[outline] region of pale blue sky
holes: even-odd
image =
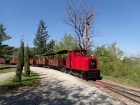
[[[64,33],[69,33],[73,34],[74,32],[71,31],[71,28],[62,23],[62,19],[65,13],[65,8],[66,0],[0,0],[0,23],[3,23],[6,28],[6,33],[8,34],[13,38],[3,43],[11,45],[12,46],[19,47],[20,43],[21,36],[25,35],[24,36],[25,44],[28,43],[30,47],[33,47],[33,40],[35,37],[35,33],[36,33],[40,18],[44,20],[46,24],[48,33],[51,35],[50,40],[53,39],[58,41],[63,37]],[[89,4],[93,2],[94,8],[94,12],[99,15],[97,15],[93,18],[95,23],[94,26],[94,30],[99,33],[100,37],[95,37],[92,39],[96,45],[109,44],[113,42],[117,42],[117,47],[118,47],[129,55],[135,56],[140,53],[140,46],[139,48],[140,42],[139,40],[140,36],[140,0],[88,0]]]

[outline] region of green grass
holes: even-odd
[[[119,84],[128,86],[136,88],[140,88],[140,81],[137,82],[133,81],[129,80],[131,79],[120,78],[116,78],[109,76],[103,76],[103,80],[105,80],[117,83]]]
[[[15,72],[16,68],[16,65],[15,67],[13,66],[0,65],[0,73]]]
[[[20,87],[25,86],[31,86],[36,85],[39,81],[39,75],[37,73],[31,72],[31,73],[30,77],[23,77],[22,75],[22,82],[13,82],[13,78],[15,77],[13,77],[1,83],[0,84],[0,88],[2,91],[2,89],[6,90],[10,90],[11,89]]]

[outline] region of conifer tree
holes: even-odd
[[[29,55],[29,47],[27,46],[26,45],[25,54],[24,67],[24,75],[25,77],[29,77],[30,75],[30,71],[29,58],[30,60]]]
[[[15,77],[13,81],[16,82],[21,82],[22,70],[23,70],[24,62],[24,42],[25,41],[21,40],[21,43],[18,54],[18,61],[16,73]]]
[[[46,53],[46,48],[48,37],[49,39],[48,31],[46,31],[47,26],[46,28],[45,23],[43,20],[40,20],[40,22],[38,26],[38,28],[35,39],[34,40],[35,50],[36,54],[39,54]]]
[[[14,51],[14,47],[12,47],[8,45],[2,45],[0,49],[1,49],[1,53],[0,57],[5,59],[9,59],[9,56],[12,55],[13,51]]]
[[[6,29],[3,24],[0,24],[0,57],[4,57],[4,56],[9,54],[10,53],[11,55],[11,52],[13,48],[14,47],[7,46],[9,45],[5,45],[4,46],[3,41],[8,40],[11,38],[9,35],[7,35],[5,31]]]

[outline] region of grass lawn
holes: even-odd
[[[15,72],[16,70],[16,66],[12,66],[0,65],[0,73]]]
[[[31,86],[36,85],[39,81],[39,75],[37,73],[31,72],[30,77],[26,77],[22,76],[22,82],[13,82],[13,78],[15,77],[9,78],[9,79],[5,81],[0,83],[0,89],[3,90],[1,89],[8,90],[6,89],[10,90],[10,89],[24,86]],[[0,73],[2,73],[14,71],[17,69],[15,68],[8,67],[6,66],[1,66],[0,64]]]

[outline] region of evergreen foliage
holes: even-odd
[[[0,57],[6,59],[4,60],[8,60],[10,55],[12,55],[13,49],[15,47],[11,47],[7,45],[2,45],[1,48],[1,52],[2,52]]]
[[[45,23],[43,20],[40,20],[40,23],[39,23],[37,32],[35,36],[36,36],[34,40],[35,49],[35,53],[37,54],[41,54],[46,53],[46,48],[48,37],[49,39],[48,31],[46,31],[47,26],[46,28]]]
[[[30,68],[29,59],[30,61],[29,54],[29,47],[27,46],[26,45],[25,54],[24,67],[24,75],[25,77],[29,77],[30,75]]]
[[[13,81],[16,82],[21,82],[21,77],[24,64],[24,42],[22,39],[21,42],[20,48],[18,54],[18,61],[16,73],[15,77]]]
[[[6,29],[3,24],[0,24],[0,57],[5,58],[5,59],[9,57],[7,56],[12,54],[12,50],[14,48],[7,45],[5,45],[4,46],[3,41],[8,40],[11,38],[9,35],[7,35],[5,31]]]

